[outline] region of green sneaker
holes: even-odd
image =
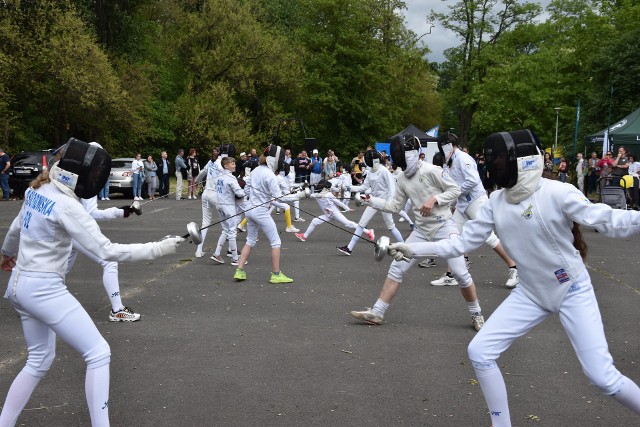
[[[233,280],[239,281],[246,280],[246,273],[243,269],[239,268],[237,268],[235,273],[233,277],[235,279]]]
[[[270,283],[276,284],[285,283],[290,283],[294,280],[286,276],[281,272],[277,275],[272,272],[271,275],[270,279]]]

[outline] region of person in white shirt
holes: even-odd
[[[576,167],[577,185],[579,190],[584,194],[585,192],[585,188],[584,184],[585,178],[585,170],[586,168],[582,153],[578,153],[576,157],[577,162],[576,163]]]
[[[363,197],[363,202],[369,206],[389,212],[398,212],[403,209],[408,199],[412,201],[416,227],[405,241],[408,242],[438,241],[460,233],[451,217],[450,204],[456,200],[461,193],[460,189],[452,179],[445,175],[440,167],[420,161],[418,155],[420,144],[418,138],[411,134],[393,136],[391,143],[391,156],[394,164],[404,170],[397,175],[396,191],[393,200],[373,197]],[[368,323],[378,325],[383,323],[385,313],[399,289],[404,277],[417,260],[413,259],[408,262],[400,261],[392,262],[378,299],[372,308],[364,311],[352,311],[351,315]],[[481,329],[484,322],[476,292],[476,288],[462,255],[448,260],[448,264],[466,302],[472,325],[476,331]]]
[[[141,158],[141,154],[137,153],[134,160],[132,162],[132,166],[131,166],[133,177],[133,199],[139,201],[143,200],[142,195],[142,186],[144,179],[143,175],[144,173],[144,163]]]
[[[633,185],[631,189],[630,188],[631,193],[632,203],[632,209],[638,210],[639,196],[639,180],[640,162],[638,162],[635,154],[629,154],[629,167],[628,172],[633,178]]]
[[[196,185],[205,180],[204,190],[202,194],[202,218],[201,229],[202,237],[201,242],[197,247],[195,257],[201,257],[204,255],[203,248],[209,226],[212,223],[213,215],[216,209],[217,192],[216,189],[216,181],[218,177],[222,172],[220,152],[219,148],[213,148],[210,159],[202,170],[200,171],[195,180]]]
[[[459,143],[456,134],[446,132],[439,137],[438,146],[444,162],[444,170],[456,183],[460,187],[461,193],[456,202],[453,217],[460,233],[466,222],[475,218],[479,209],[489,200],[477,170],[477,163],[471,156],[459,148]],[[496,235],[492,233],[486,242],[502,259],[509,269],[505,288],[510,289],[515,288],[519,282],[516,264],[507,254]],[[431,282],[433,286],[458,285],[449,271],[440,278]]]
[[[111,157],[102,149],[73,138],[54,156],[53,166],[38,177],[26,192],[24,202],[18,215],[13,221],[4,239],[0,264],[3,269],[11,268],[12,259],[17,259],[11,273],[5,296],[20,316],[28,352],[26,365],[13,381],[0,414],[0,426],[14,426],[37,385],[46,374],[55,358],[56,336],[60,338],[82,356],[86,364],[85,391],[92,426],[108,426],[110,347],[100,333],[89,315],[65,286],[65,276],[73,240],[99,259],[115,261],[129,261],[150,260],[176,252],[177,247],[184,239],[180,237],[167,238],[161,241],[143,244],[115,244],[103,235],[94,218],[84,209],[79,200],[94,198],[107,180],[111,166]]]
[[[540,143],[530,130],[491,134],[485,141],[485,157],[491,178],[503,189],[493,192],[489,201],[479,211],[476,219],[467,223],[461,234],[438,242],[390,245],[388,251],[395,259],[429,256],[449,258],[477,250],[494,229],[520,267],[520,283],[498,307],[468,346],[468,353],[486,401],[493,427],[511,426],[506,384],[496,361],[520,336],[527,336],[534,327],[556,312],[585,374],[591,383],[629,409],[640,415],[640,389],[634,381],[622,375],[615,367],[610,353],[593,287],[585,264],[586,246],[578,224],[595,227],[602,234],[616,238],[626,238],[640,232],[640,212],[614,209],[603,203],[592,204],[576,187],[542,177],[543,159]],[[562,424],[564,420],[557,420],[555,424]]]
[[[220,254],[227,240],[232,259],[231,265],[238,266],[238,257],[236,237],[237,235],[237,222],[236,217],[244,204],[245,196],[245,192],[240,186],[237,179],[233,174],[236,170],[236,162],[234,157],[225,157],[221,159],[222,172],[217,177],[214,184],[216,193],[216,208],[219,214],[223,231],[217,243],[214,253],[210,259],[220,264],[224,264],[224,261]]]
[[[356,230],[359,226],[354,222],[347,219],[340,211],[338,207],[347,211],[353,211],[353,209],[349,209],[348,206],[334,196],[331,192],[331,184],[328,180],[321,179],[314,187],[316,192],[310,196],[315,199],[320,207],[324,214],[313,219],[304,233],[298,233],[294,235],[301,241],[306,241],[313,232],[316,227],[324,223],[328,223],[335,220],[348,228]],[[373,230],[364,229],[365,233],[371,241],[375,240]]]
[[[370,169],[361,185],[357,186],[351,186],[350,191],[366,193],[372,196],[388,200],[392,200],[395,194],[396,180],[389,170],[382,163],[383,160],[381,155],[376,149],[370,149],[365,152],[364,160],[366,164]],[[372,207],[367,206],[350,241],[347,246],[338,246],[337,250],[342,253],[349,256],[352,252],[359,239],[359,237],[370,221],[378,211]],[[396,227],[391,213],[387,212],[381,212],[387,228],[396,241],[405,241]]]

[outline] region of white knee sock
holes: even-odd
[[[493,427],[510,427],[511,425],[507,393],[503,377],[498,366],[494,364],[490,369],[478,369],[474,363],[474,368],[477,378],[480,383],[482,391],[490,413]]]
[[[233,239],[229,239],[229,249],[231,253],[233,261],[234,260],[238,260],[237,243],[236,239],[234,237]]]
[[[216,248],[214,252],[214,255],[219,256],[226,241],[226,235],[223,233],[222,233],[219,238]]]
[[[14,427],[20,414],[26,405],[41,378],[32,376],[23,370],[17,376],[14,380],[10,388],[0,415],[0,427]]]
[[[92,427],[109,427],[108,407],[109,399],[109,364],[95,368],[86,370],[85,389],[86,397],[91,419]]]
[[[621,404],[638,414],[640,414],[640,389],[636,383],[630,379],[624,376],[624,384],[621,390],[616,394],[611,396]]]
[[[364,228],[359,225],[355,228],[354,234],[355,234],[347,246],[349,250],[353,250],[359,238],[364,230]]]
[[[204,243],[207,233],[208,229],[204,228],[206,229],[202,229],[201,232],[202,242],[198,245],[197,250],[198,252],[202,252],[203,247]]]
[[[116,262],[112,263],[107,263],[103,268],[103,285],[108,295],[114,312],[119,311],[123,307],[120,290],[119,284],[118,271],[118,266]]]

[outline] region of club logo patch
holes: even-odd
[[[532,158],[528,158],[530,159],[523,159],[522,162],[521,167],[523,171],[537,169],[538,159]]]
[[[558,281],[561,284],[568,282],[570,279],[568,275],[565,270],[566,269],[560,269],[554,272]]]
[[[532,204],[529,204],[529,205],[525,211],[522,214],[523,217],[528,220],[529,219],[531,219],[532,215]]]

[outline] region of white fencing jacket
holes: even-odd
[[[372,168],[367,174],[362,184],[358,186],[351,186],[351,191],[355,192],[370,193],[372,196],[382,198],[386,200],[391,200],[395,193],[396,181],[394,177],[388,169],[381,164],[374,173]]]
[[[461,193],[457,200],[455,207],[463,214],[467,207],[476,199],[487,194],[479,176],[476,162],[470,155],[459,149],[456,149],[451,158],[452,162],[451,166],[447,167],[449,176],[453,179],[460,188]]]

